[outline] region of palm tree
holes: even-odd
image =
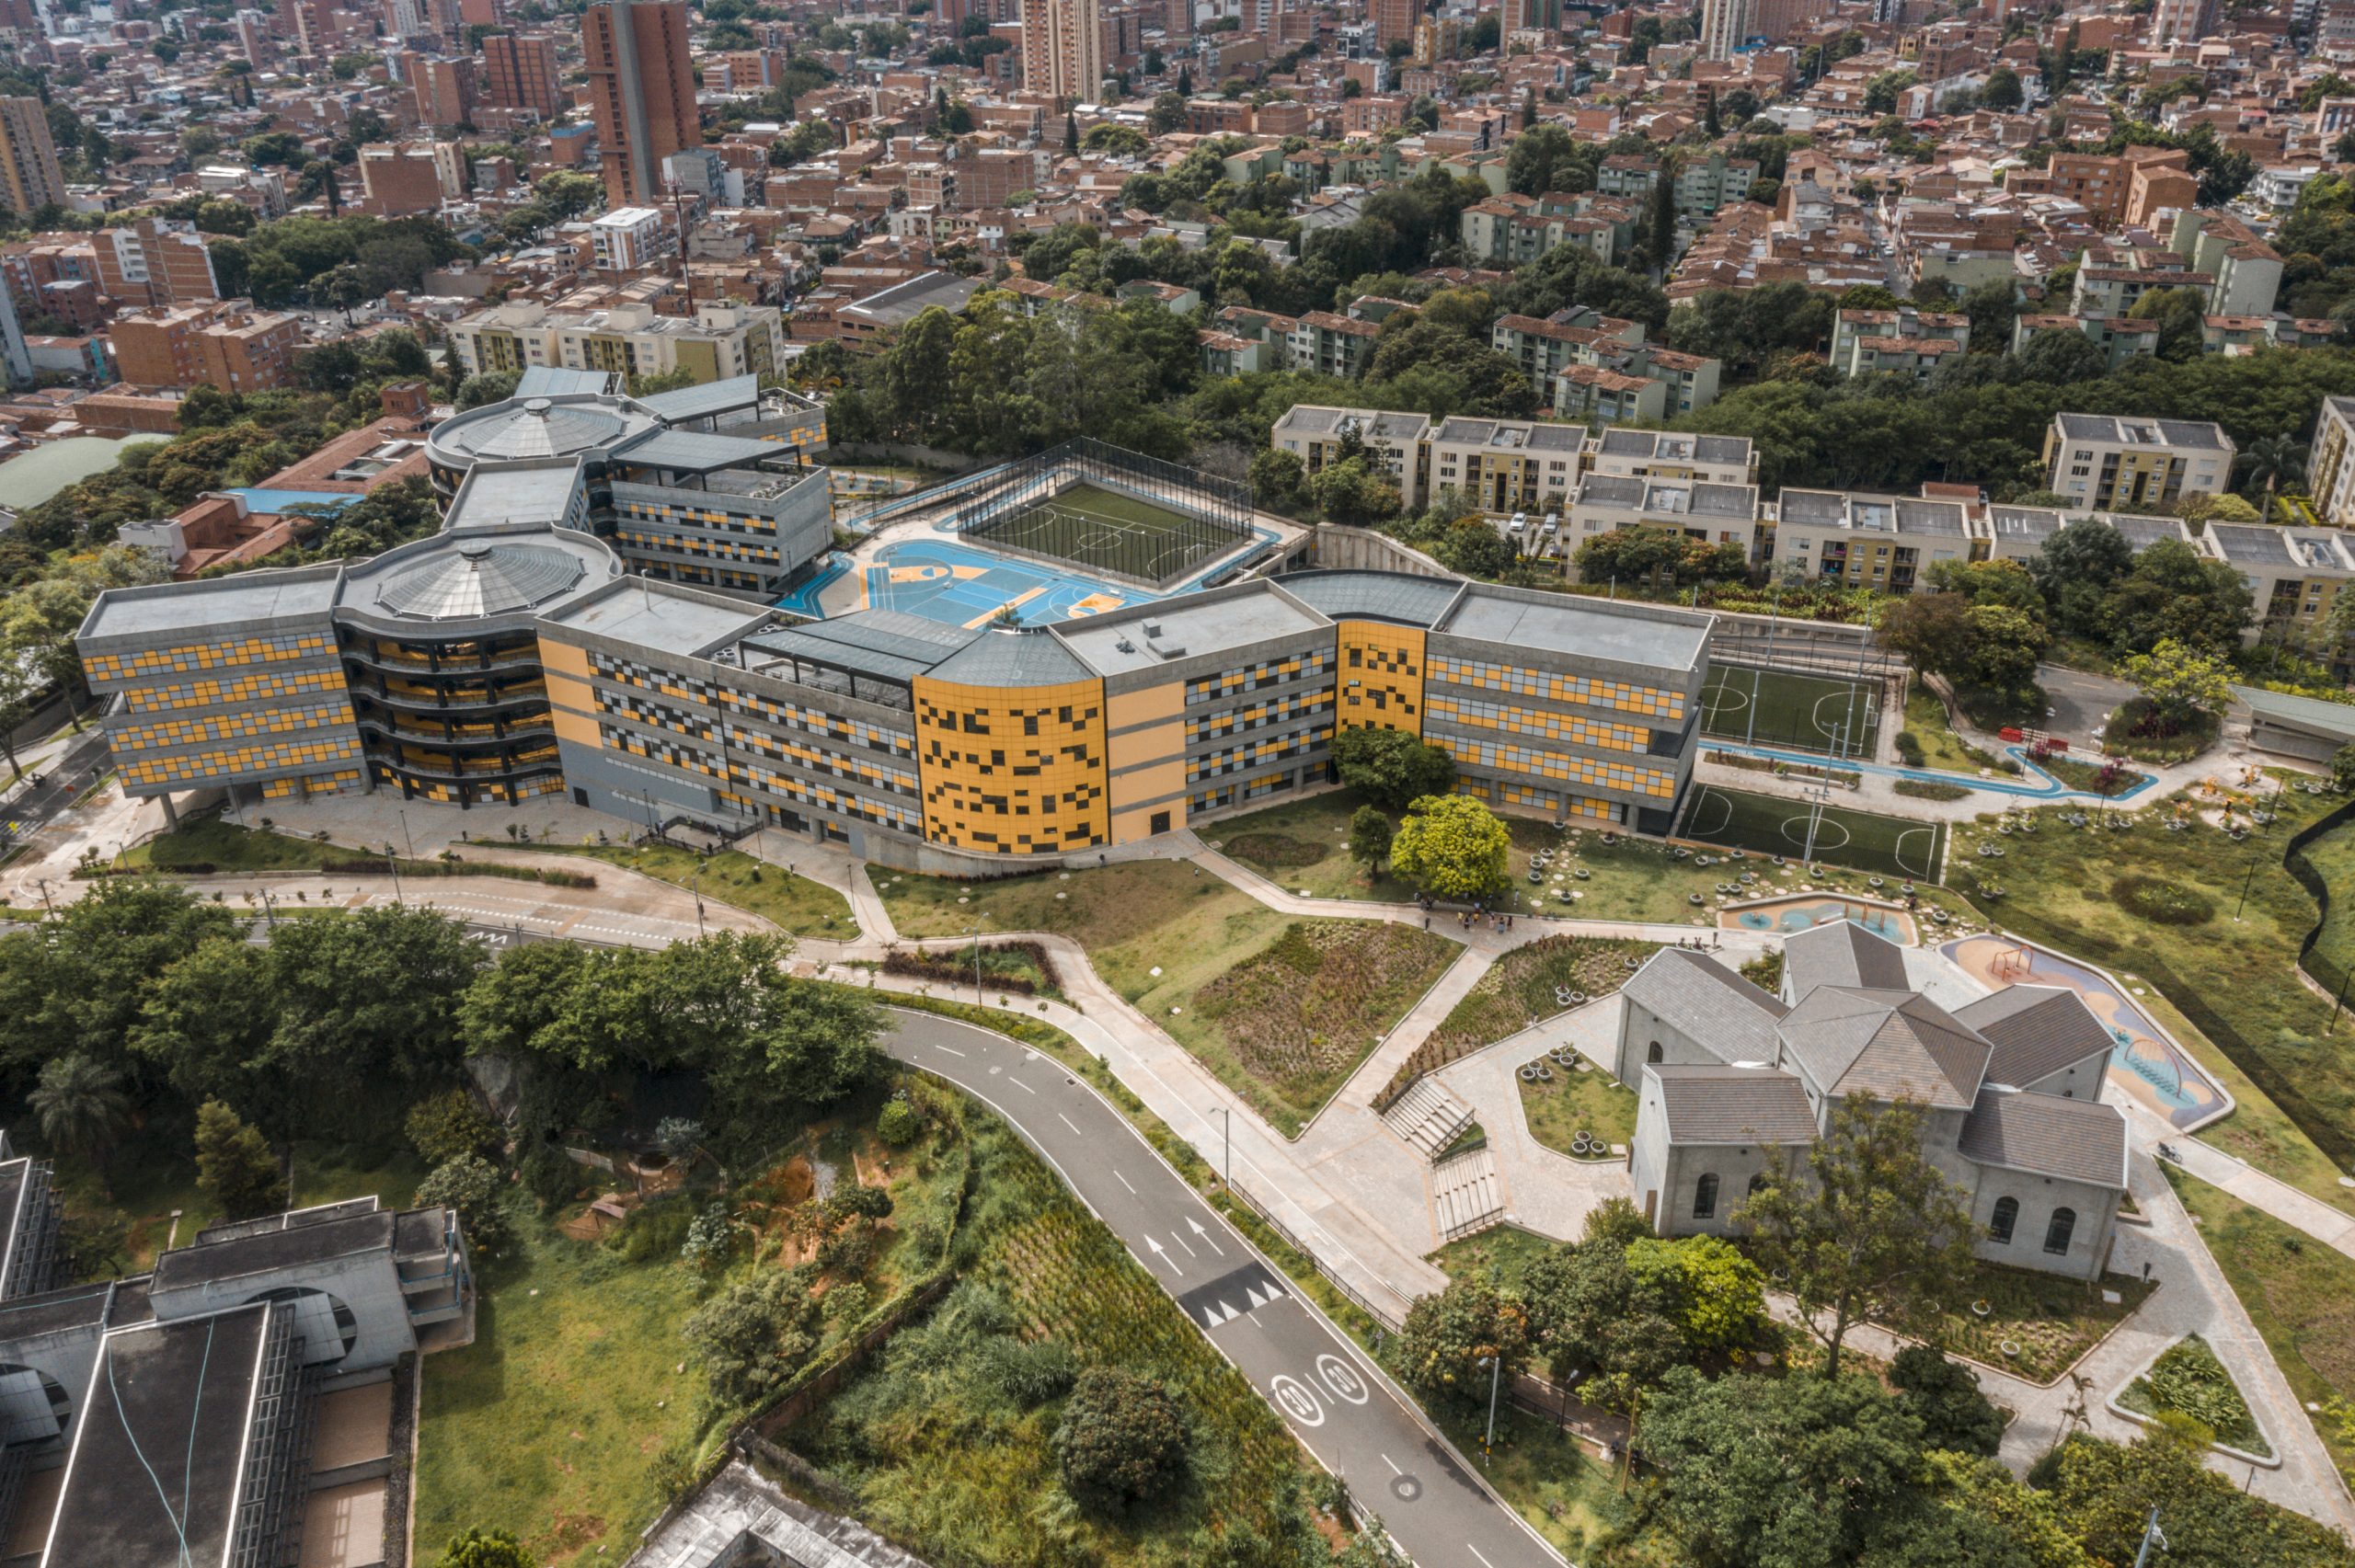
[[[46,1062],[27,1102],[38,1118],[42,1135],[52,1149],[87,1157],[103,1171],[105,1154],[129,1118],[130,1105],[119,1071],[87,1054],[77,1052]]]
[[[2271,521],[2271,499],[2280,486],[2298,484],[2304,478],[2308,448],[2287,434],[2270,434],[2255,439],[2239,455],[2239,464],[2244,471],[2244,486],[2252,490],[2262,479],[2266,519]]]

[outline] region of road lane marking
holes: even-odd
[[[1009,1077],[1007,1081],[1016,1086],[1024,1089],[1025,1093],[1036,1093],[1036,1090],[1017,1078]]]
[[[1136,1189],[1131,1185],[1120,1172],[1116,1169],[1112,1173],[1121,1184],[1132,1196],[1136,1196]]]
[[[1178,1275],[1183,1278],[1183,1269],[1168,1254],[1157,1239],[1148,1233],[1144,1238],[1149,1249]]]
[[[1177,1240],[1180,1246],[1184,1247],[1190,1256],[1199,1258],[1199,1254],[1185,1239],[1182,1234],[1173,1231],[1173,1239]]]
[[[929,1042],[934,1048],[959,1058],[964,1058],[968,1053],[933,1042]]]
[[[1077,1136],[1085,1136],[1077,1127],[1071,1121],[1069,1117],[1059,1111],[1057,1115],[1059,1119],[1063,1120],[1065,1126]]]
[[[1467,1541],[1466,1548],[1486,1568],[1494,1568],[1494,1564],[1472,1544]]]
[[[1224,1256],[1223,1249],[1218,1245],[1214,1237],[1198,1219],[1189,1215],[1188,1223],[1197,1236],[1204,1240],[1221,1258]]]
[[[1384,1463],[1392,1469],[1395,1475],[1402,1475],[1406,1472],[1393,1460],[1385,1454],[1381,1454]]]

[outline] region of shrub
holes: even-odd
[[[2005,1428],[2002,1415],[1983,1395],[1971,1370],[1928,1345],[1915,1345],[1902,1349],[1889,1366],[1889,1379],[1899,1393],[1899,1404],[1922,1422],[1926,1447],[1984,1456],[1995,1455]]]
[[[1055,1434],[1054,1445],[1066,1491],[1084,1505],[1118,1512],[1165,1494],[1181,1481],[1187,1471],[1190,1433],[1186,1415],[1162,1383],[1109,1366],[1091,1367],[1077,1379]]]
[[[717,1201],[709,1205],[689,1223],[678,1254],[682,1261],[695,1268],[707,1270],[725,1264],[733,1253],[741,1231],[726,1201]]]
[[[199,1110],[195,1132],[199,1187],[214,1196],[231,1220],[283,1210],[289,1197],[278,1159],[260,1132],[244,1123],[230,1106],[220,1101],[207,1101]]]
[[[2203,1340],[2192,1335],[2170,1347],[2159,1356],[2141,1381],[2157,1413],[2184,1415],[2212,1430],[2217,1439],[2234,1448],[2263,1451],[2262,1440],[2243,1398],[2227,1371]]]
[[[690,1316],[681,1331],[695,1356],[703,1362],[714,1398],[730,1407],[750,1403],[777,1387],[806,1360],[818,1345],[808,1325],[811,1310],[806,1274],[799,1270],[771,1270],[729,1287]]]
[[[2112,899],[2128,912],[2154,923],[2175,926],[2196,926],[2209,922],[2216,911],[2212,901],[2198,890],[2168,879],[2142,875],[2131,875],[2114,879],[2109,889]]]
[[[1901,761],[1909,766],[1921,767],[1925,762],[1925,752],[1918,738],[1912,731],[1901,731],[1895,738],[1895,747]]]
[[[865,1284],[854,1281],[838,1285],[827,1291],[821,1299],[821,1311],[829,1321],[840,1323],[855,1323],[867,1315],[872,1305],[872,1293]]]
[[[921,1134],[923,1119],[908,1101],[895,1098],[885,1106],[877,1120],[877,1135],[885,1144],[895,1149],[906,1147]]]
[[[418,1207],[443,1204],[457,1211],[470,1251],[482,1257],[495,1256],[503,1249],[510,1237],[499,1172],[488,1162],[471,1154],[449,1160],[437,1167],[419,1185],[414,1200]]]
[[[1894,788],[1898,795],[1909,797],[1937,801],[1950,801],[1965,798],[1972,792],[1966,786],[1926,781],[1901,779],[1896,782]]]
[[[643,1206],[635,1211],[608,1245],[625,1261],[633,1265],[675,1258],[682,1254],[691,1227],[697,1217],[694,1208],[682,1197]]]
[[[405,1122],[406,1134],[428,1166],[438,1166],[461,1156],[484,1154],[497,1145],[499,1131],[465,1090],[454,1088],[419,1102],[410,1109]]]

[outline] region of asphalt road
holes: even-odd
[[[998,1112],[1036,1149],[1280,1413],[1321,1462],[1346,1480],[1361,1507],[1376,1512],[1400,1546],[1423,1568],[1559,1568],[1563,1561],[1480,1486],[1451,1448],[1432,1435],[1369,1359],[1167,1167],[1129,1123],[1062,1065],[998,1034],[927,1013],[896,1010],[885,1047],[896,1059],[947,1079]]]
[[[104,767],[108,754],[101,733],[95,725],[55,759],[39,768],[44,782],[37,785],[28,784],[0,807],[0,847],[19,841],[36,831],[73,803]]]
[[[2046,692],[2051,713],[2040,727],[2080,746],[2092,745],[2094,727],[2104,723],[2109,712],[2135,692],[2135,688],[2126,681],[2052,665],[2042,665],[2038,668],[2037,680]]]

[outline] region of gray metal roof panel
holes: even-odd
[[[1852,921],[1842,920],[1815,926],[1787,937],[1783,949],[1789,992],[1803,999],[1810,990],[1821,986],[1860,987],[1901,990],[1907,985],[1902,949]]]
[[[2291,567],[2300,564],[2280,530],[2263,526],[2229,524],[2212,521],[2208,524],[2209,536],[2227,560],[2244,564]]]
[[[332,566],[253,571],[211,579],[105,591],[97,601],[79,635],[86,639],[147,636],[165,633],[204,635],[208,628],[234,626],[260,621],[327,614],[337,596],[340,568]]]
[[[759,400],[759,377],[754,373],[634,398],[639,406],[668,422],[707,417],[741,408],[757,406]]]
[[[992,628],[935,667],[930,673],[934,679],[960,684],[1016,688],[1056,685],[1093,679],[1096,673],[1066,645],[1043,629]]]
[[[2231,689],[2234,696],[2258,715],[2282,724],[2315,730],[2329,738],[2355,742],[2355,705],[2234,684]]]
[[[1294,597],[1329,619],[1367,618],[1430,627],[1435,624],[1465,586],[1461,579],[1372,571],[1320,570],[1284,575],[1277,581]]]
[[[717,433],[659,429],[615,450],[614,461],[622,465],[638,465],[699,473],[793,458],[794,449],[784,444]]]
[[[603,395],[615,389],[616,372],[570,369],[553,366],[530,366],[523,371],[511,395],[518,399],[547,396]]]
[[[1909,991],[1821,986],[1805,996],[1777,1025],[1789,1059],[1798,1062],[1823,1094],[1885,1100],[1910,1098],[1937,1108],[1967,1108],[1979,1092],[1993,1048],[1986,1041],[1926,998]]]
[[[1553,594],[1523,599],[1485,585],[1470,585],[1438,629],[1450,635],[1519,649],[1608,659],[1678,672],[1694,670],[1706,658],[1713,618],[1706,615],[1683,615],[1586,597]]]

